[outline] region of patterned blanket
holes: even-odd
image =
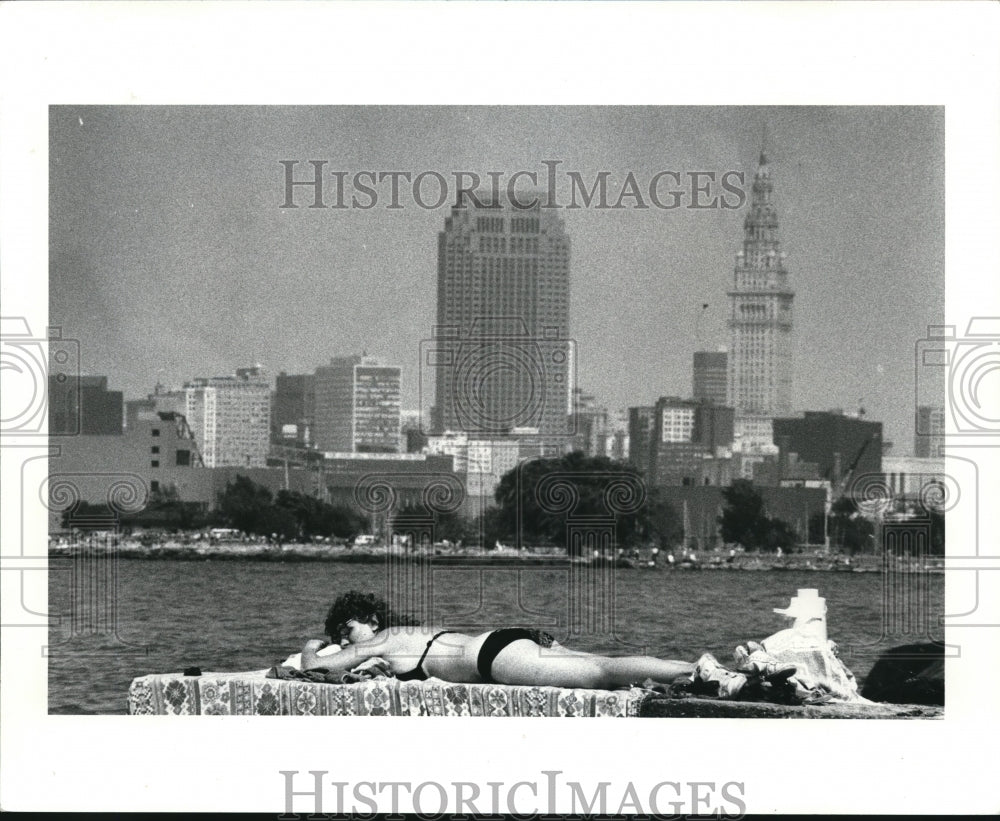
[[[419,682],[402,682],[394,678],[377,678],[353,684],[331,684],[267,678],[266,671],[231,673],[206,672],[196,677],[179,673],[147,675],[133,680],[128,692],[128,713],[134,715],[315,715],[545,717],[637,717],[649,691],[640,688],[612,691],[484,684],[456,684],[435,679]]]

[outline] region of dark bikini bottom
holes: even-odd
[[[554,641],[554,637],[543,631],[525,628],[507,628],[494,631],[487,637],[482,646],[477,659],[477,666],[480,677],[485,683],[496,683],[492,677],[492,664],[499,653],[512,642],[523,639],[528,639],[543,647],[550,647]]]

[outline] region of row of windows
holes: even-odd
[[[190,450],[184,449],[178,449],[175,453],[175,465],[181,467],[189,467],[191,464],[191,454]],[[151,468],[160,468],[160,459],[151,459]],[[158,449],[154,447],[153,451],[154,455],[158,453]]]
[[[504,229],[504,219],[499,217],[478,217],[476,221],[476,230],[481,231],[497,233],[502,233]]]
[[[506,254],[509,247],[511,254],[538,254],[538,240],[527,237],[511,237],[509,245],[506,237],[496,237],[488,236],[479,238],[479,253]]]

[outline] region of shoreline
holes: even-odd
[[[733,557],[709,552],[696,562],[671,563],[661,557],[654,561],[629,558],[572,558],[564,554],[542,553],[528,549],[499,552],[476,549],[438,548],[413,552],[381,548],[299,544],[214,544],[170,542],[149,545],[123,540],[117,544],[78,542],[63,545],[50,544],[47,551],[50,558],[77,556],[82,553],[142,561],[177,560],[291,562],[325,562],[355,564],[383,564],[392,559],[429,559],[438,567],[494,566],[507,567],[533,566],[560,567],[601,565],[639,572],[699,572],[704,571],[877,573],[883,571],[883,557],[875,555],[846,556],[817,554],[796,554],[780,556],[742,553]],[[907,573],[944,573],[943,561],[931,558],[922,564],[908,559],[896,560],[893,571]]]

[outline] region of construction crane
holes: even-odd
[[[829,517],[834,501],[843,496],[862,458],[875,437],[873,432],[864,441],[846,470],[839,478],[835,475],[836,461],[830,472],[830,494],[825,505],[824,518],[824,549],[828,553],[830,548]]]

